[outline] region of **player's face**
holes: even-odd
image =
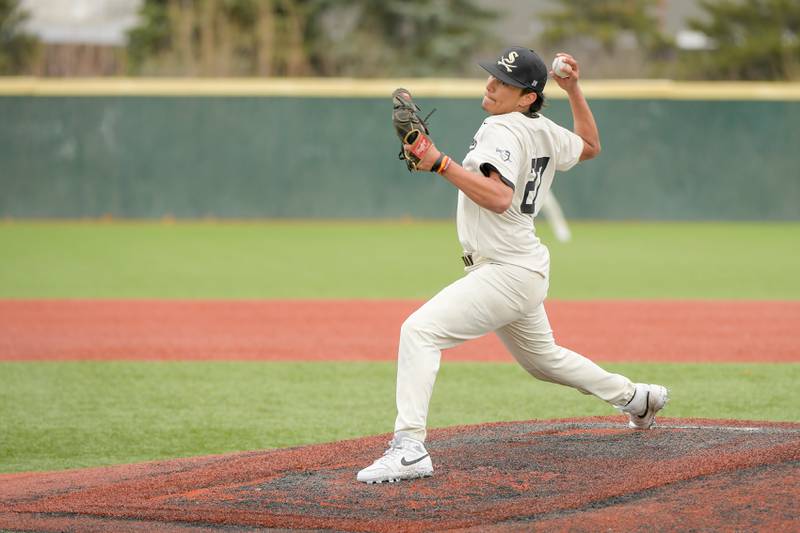
[[[530,105],[530,95],[522,95],[522,91],[520,88],[507,84],[493,76],[489,76],[481,106],[486,111],[492,115],[498,115],[516,111],[526,111]]]

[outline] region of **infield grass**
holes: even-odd
[[[297,298],[427,298],[463,274],[459,247],[453,222],[324,222],[180,223],[127,222],[94,223],[0,222],[0,298],[206,298],[210,299]],[[573,241],[567,244],[555,242],[546,224],[539,229],[542,239],[550,246],[552,261],[550,297],[564,299],[699,299],[800,299],[800,223],[662,223],[572,222]]]
[[[316,443],[391,431],[394,417],[394,363],[200,362],[115,362],[0,362],[0,472],[50,470]],[[137,222],[69,223],[8,221],[0,223],[0,298],[178,298],[182,299],[329,298],[427,298],[462,274],[453,222],[337,222],[167,223]],[[571,223],[575,240],[567,244],[556,243],[545,224],[538,231],[550,248],[553,264],[550,297],[564,299],[764,299],[795,300],[800,298],[800,224],[796,223]],[[666,416],[800,421],[800,364],[616,364],[607,366],[638,381],[655,381],[671,386],[673,399]],[[493,421],[604,415],[615,412],[601,402],[569,389],[533,380],[515,364],[444,363],[432,399],[430,426],[437,427]]]
[[[395,365],[391,363],[355,362],[321,363],[259,362],[0,362],[0,394],[0,472],[62,469],[318,443],[392,431],[394,418]],[[607,368],[639,381],[664,383],[671,388],[672,400],[664,414],[671,417],[697,417],[800,421],[800,364],[608,364]],[[614,410],[602,402],[568,388],[536,381],[514,363],[444,363],[440,371],[430,410],[430,428],[487,422],[615,414]]]

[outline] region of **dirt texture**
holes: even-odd
[[[98,360],[117,359],[140,360],[395,360],[400,325],[423,301],[344,300],[340,301],[220,301],[0,300],[0,360]],[[741,361],[764,362],[800,362],[800,301],[548,301],[546,306],[558,342],[597,361],[724,362]],[[489,335],[445,352],[447,360],[514,361],[494,335]]]
[[[800,522],[796,504],[800,495],[800,424],[665,418],[652,431],[627,430],[621,417],[598,417],[579,419],[488,424],[432,430],[427,445],[436,469],[433,478],[370,486],[355,481],[355,472],[382,454],[390,435],[303,447],[61,472],[0,475],[0,529],[47,531],[249,531],[273,528],[348,531],[436,531],[458,529],[477,531],[644,531],[726,530],[747,531],[798,531]]]

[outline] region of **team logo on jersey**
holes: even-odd
[[[503,161],[506,162],[510,162],[511,160],[511,156],[510,151],[501,149],[502,148],[496,148],[496,153],[498,153]]]
[[[507,57],[501,57],[496,63],[504,67],[505,67],[506,71],[510,73],[513,69],[519,66],[513,64],[518,56],[519,54],[515,51],[511,51]]]

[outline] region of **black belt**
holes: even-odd
[[[473,262],[472,254],[468,253],[469,254],[464,254],[462,257],[462,262],[463,260],[465,266],[467,267],[475,265],[474,264],[474,260]]]

